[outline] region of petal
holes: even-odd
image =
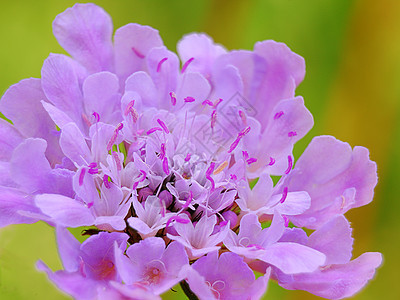
[[[348,263],[330,266],[309,274],[302,274],[294,275],[292,279],[285,282],[278,282],[281,286],[287,289],[298,289],[307,291],[318,296],[330,299],[340,299],[350,297],[361,290],[374,275],[376,270],[382,263],[382,255],[379,253],[375,253],[365,253]]]
[[[17,131],[15,127],[8,122],[2,119],[0,119],[0,161],[8,161],[11,157],[14,150],[23,140],[23,138],[19,132]]]
[[[41,101],[47,101],[42,89],[40,79],[30,78],[21,81],[8,89],[0,101],[0,110],[8,118],[12,121],[14,125],[21,133],[27,137],[36,137],[45,139],[48,143],[50,147],[47,149],[46,154],[51,162],[57,162],[61,160],[61,152],[58,143],[58,138],[55,132],[55,125],[43,107]]]
[[[277,114],[281,115],[275,119],[275,117],[269,118],[268,126],[262,134],[261,140],[258,144],[258,149],[256,157],[258,159],[256,163],[252,164],[251,170],[268,164],[271,157],[275,159],[277,164],[278,160],[282,160],[284,164],[284,170],[286,170],[288,165],[288,157],[294,144],[303,137],[313,127],[313,118],[311,114],[304,105],[304,101],[302,97],[296,97],[296,98],[280,101],[274,108],[272,112],[273,117]],[[279,174],[282,175],[283,171]]]
[[[40,271],[45,272],[50,280],[60,289],[65,292],[77,299],[85,299],[83,300],[95,299],[97,294],[96,288],[99,282],[83,277],[80,273],[71,273],[63,271],[58,271],[54,273],[40,260],[36,264],[36,268]]]
[[[66,113],[75,121],[81,120],[82,110],[82,93],[80,87],[80,82],[83,77],[85,77],[84,73],[85,71],[74,61],[70,58],[66,56],[58,54],[51,54],[44,62],[41,72],[43,90],[48,100],[58,108]]]
[[[80,253],[80,244],[78,240],[65,228],[61,227],[56,227],[56,234],[59,254],[63,264],[64,268],[67,272],[74,272],[79,269],[80,261],[79,257]]]
[[[101,121],[108,123],[111,121],[113,121],[112,116],[119,108],[119,81],[117,76],[109,72],[101,72],[90,75],[86,78],[82,86],[84,98],[84,104],[87,115],[91,117],[94,112],[98,113]]]
[[[80,166],[89,164],[93,161],[92,156],[85,139],[82,133],[78,127],[75,123],[69,123],[63,127],[61,134],[60,141],[60,145],[63,152],[67,157]]]
[[[13,180],[21,186],[26,192],[31,193],[43,192],[46,188],[44,180],[51,170],[50,164],[49,163],[45,156],[45,152],[47,145],[46,140],[29,138],[23,142],[14,150],[10,164],[10,172]]]
[[[179,84],[176,92],[177,100],[177,106],[178,108],[186,105],[190,106],[199,104],[203,102],[207,98],[211,91],[211,87],[207,80],[199,73],[195,73],[185,72]],[[194,98],[196,102],[190,103],[185,103],[184,99],[189,96]]]
[[[40,213],[39,209],[35,205],[32,196],[24,193],[19,190],[0,186],[0,227],[4,227],[13,224],[27,223],[29,224],[38,221],[38,218],[33,218],[19,214],[19,212],[25,212]]]
[[[324,265],[326,258],[324,254],[311,248],[299,244],[287,242],[282,242],[280,243],[276,243],[272,245],[267,248],[265,254],[261,257],[259,259],[272,265],[278,268],[284,273],[289,274],[293,274],[311,272],[315,271],[320,266]]]
[[[154,106],[160,109],[167,109],[171,106],[171,102],[169,92],[176,90],[178,81],[179,71],[179,60],[175,53],[171,52],[165,47],[159,47],[151,49],[146,59],[147,63],[148,72],[157,88],[158,92],[158,103],[153,103],[153,107]]]
[[[130,246],[126,252],[128,256],[134,264],[140,267],[144,266],[148,263],[154,260],[159,260],[162,256],[164,252],[165,248],[165,243],[163,239],[156,237],[150,237],[143,240]]]
[[[142,104],[146,107],[156,107],[158,102],[157,99],[156,88],[150,76],[146,72],[140,71],[133,74],[126,80],[125,87],[125,91],[130,91],[137,92],[140,96],[142,100]]]
[[[311,198],[311,208],[302,215],[296,216],[292,221],[299,226],[315,229],[322,225],[337,214],[343,214],[352,207],[358,207],[367,204],[372,201],[374,188],[377,182],[376,164],[368,159],[368,150],[362,147],[355,147],[353,152],[348,144],[337,140],[333,137],[329,136],[321,136],[313,139],[296,164],[295,168],[286,180],[289,191],[307,191]]]
[[[352,231],[349,223],[344,216],[340,215],[332,219],[310,235],[307,245],[308,246],[325,254],[327,258],[326,265],[333,264],[343,264],[350,261],[352,254],[353,239],[351,236]]]
[[[144,59],[152,48],[163,46],[163,43],[159,35],[158,31],[148,26],[144,26],[137,24],[128,24],[116,30],[114,37],[115,60],[116,64],[116,73],[123,83],[129,76],[135,72],[140,71],[145,69],[145,61]]]
[[[112,21],[109,15],[101,8],[93,4],[89,3],[87,4],[76,4],[57,16],[53,23],[53,32],[60,45],[91,72],[96,72],[104,70],[113,70],[113,57],[112,34],[113,30]]]
[[[204,75],[210,74],[214,62],[217,57],[227,52],[225,48],[220,45],[214,43],[211,37],[210,37],[205,34],[200,34],[194,33],[186,35],[178,42],[177,49],[178,52],[183,64],[189,60],[189,59],[194,58],[192,62],[188,65],[186,70],[193,72],[199,72]]]
[[[71,198],[60,195],[54,194],[42,194],[35,197],[35,202],[38,207],[47,215],[51,217],[53,221],[61,226],[70,227],[89,226],[94,224],[94,218],[92,214],[88,208],[83,204]]]

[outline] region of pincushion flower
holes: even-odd
[[[155,299],[179,282],[188,296],[203,299],[259,299],[265,291],[270,276],[286,289],[302,289],[323,297],[336,299],[354,295],[372,278],[382,259],[380,253],[366,253],[351,261],[351,229],[343,214],[350,209],[367,204],[372,200],[377,178],[375,164],[369,160],[368,150],[362,147],[354,148],[329,136],[316,137],[296,163],[292,152],[294,144],[311,129],[314,121],[301,96],[295,96],[295,90],[305,76],[305,61],[282,43],[267,41],[257,43],[252,51],[242,50],[228,51],[204,34],[188,34],[178,44],[178,56],[165,47],[157,31],[147,26],[129,24],[113,31],[111,19],[101,8],[93,4],[78,4],[57,16],[53,24],[53,32],[59,43],[72,57],[52,53],[44,62],[40,79],[26,79],[9,88],[0,101],[0,109],[12,124],[0,119],[0,226],[41,221],[56,227],[60,254],[65,268],[54,273],[41,262],[37,265],[61,289],[78,299]],[[93,226],[83,232],[90,236],[82,245],[65,228]],[[256,280],[252,269],[266,274]],[[316,230],[308,236],[300,227]],[[270,175],[280,176],[275,185]]]

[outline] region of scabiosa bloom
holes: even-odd
[[[372,278],[382,259],[380,253],[366,253],[351,261],[351,227],[343,215],[347,210],[370,203],[377,180],[375,163],[369,160],[367,148],[354,147],[328,136],[316,137],[296,163],[292,153],[294,144],[308,132],[313,124],[312,116],[295,90],[305,76],[305,61],[283,44],[272,41],[257,42],[253,51],[228,51],[204,34],[188,34],[178,44],[179,57],[164,46],[157,31],[147,26],[128,24],[113,32],[111,19],[101,8],[92,4],[78,4],[57,16],[53,24],[54,35],[71,57],[52,53],[44,62],[40,79],[26,79],[9,88],[0,101],[0,109],[12,124],[0,119],[0,225],[31,223],[41,220],[55,227],[64,270],[53,272],[41,261],[37,266],[61,289],[78,299],[155,299],[179,282],[188,297],[204,299],[259,299],[265,291],[269,279],[276,280],[283,288],[304,290],[326,298],[337,299],[354,295]],[[84,234],[91,235],[82,245],[65,228],[85,226]],[[271,179],[272,175],[281,177],[275,185]],[[253,271],[265,274],[256,280]],[[302,228],[314,230],[309,236]]]

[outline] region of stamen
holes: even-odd
[[[143,54],[133,47],[131,48],[132,50],[135,54],[137,56],[142,59],[146,57],[143,55]]]
[[[244,124],[247,124],[247,118],[245,114],[242,110],[239,110],[239,116]]]
[[[288,167],[285,172],[285,174],[289,174],[289,173],[291,170],[293,166],[293,161],[291,156],[288,156]]]
[[[81,172],[79,176],[79,185],[81,186],[83,185],[84,175],[85,177],[86,168],[82,168]]]
[[[223,171],[228,165],[228,161],[225,161],[219,165],[215,170],[213,173],[215,175],[216,175]]]
[[[169,94],[170,96],[172,105],[175,106],[177,101],[176,98],[176,94],[174,92],[170,92]]]
[[[207,99],[203,101],[202,104],[202,105],[206,105],[213,106],[213,103],[209,100]]]
[[[250,165],[253,163],[254,163],[258,160],[255,158],[250,158],[247,160],[247,164]]]
[[[107,145],[107,151],[110,151],[117,138],[119,131],[123,128],[123,124],[121,123],[120,122],[117,126],[117,127],[114,131],[114,132]]]
[[[220,98],[218,99],[217,99],[213,105],[215,109],[217,108],[219,104],[224,100]]]
[[[93,162],[89,164],[89,168],[96,168],[97,167],[97,163],[95,162]]]
[[[98,113],[97,112],[93,112],[92,116],[93,115],[95,119],[96,124],[97,123],[100,121],[100,117]]]
[[[275,120],[278,119],[283,115],[284,115],[284,112],[282,111],[280,111],[276,113],[274,117]]]
[[[211,182],[211,187],[210,191],[213,192],[215,189],[215,182],[211,176],[209,175],[207,175],[206,178],[207,179]]]
[[[174,221],[178,223],[185,224],[191,223],[190,222],[190,220],[182,218],[178,216],[174,216],[170,218],[169,218],[166,224],[165,228],[168,228],[170,224]]]
[[[239,133],[239,136],[243,137],[245,135],[251,130],[251,127],[248,127],[244,129]]]
[[[124,114],[126,117],[129,113],[132,107],[134,106],[135,100],[131,100],[133,101],[130,101],[125,110]]]
[[[209,167],[206,171],[206,176],[208,176],[212,174],[214,170],[215,166],[215,162],[211,162]]]
[[[90,168],[88,171],[89,174],[94,175],[94,174],[98,174],[99,172],[98,168]]]
[[[168,164],[168,158],[166,157],[164,157],[162,167],[163,165],[163,170],[167,176],[168,174],[169,176],[170,172]]]
[[[163,129],[167,134],[170,133],[170,132],[165,123],[159,119],[157,119],[157,121]]]
[[[182,210],[183,210],[190,206],[190,205],[193,200],[193,194],[191,190],[189,193],[189,196],[182,208]]]
[[[196,99],[190,96],[189,96],[185,98],[184,97],[184,101],[187,103],[194,102],[195,100]]]
[[[216,123],[217,111],[215,110],[214,109],[211,115],[211,128],[214,128]]]
[[[242,151],[243,156],[245,160],[249,159],[249,156],[247,151]]]
[[[109,177],[108,175],[104,175],[103,180],[104,186],[108,189],[112,188],[111,187],[109,181]]]
[[[296,131],[292,131],[288,133],[288,137],[293,137],[297,135]]]
[[[186,61],[182,67],[181,74],[185,72],[186,69],[189,65],[194,59],[194,57],[192,57]]]
[[[282,216],[284,220],[284,226],[287,227],[289,226],[289,218],[287,216],[283,215]]]
[[[288,192],[288,188],[286,187],[284,187],[281,199],[280,198],[280,203],[284,203],[287,197]]]
[[[271,157],[270,156],[270,161],[268,165],[271,166],[275,164],[275,159]]]
[[[89,208],[91,208],[94,204],[93,200],[92,202],[88,203],[87,206]]]
[[[163,143],[162,142],[161,147],[160,158],[162,161],[165,156],[166,152],[165,148],[165,144]]]
[[[119,156],[117,152],[113,151],[112,154],[112,156],[115,162],[117,167],[117,171],[121,171],[121,162]]]
[[[157,68],[157,72],[160,72],[162,64],[169,58],[166,57],[164,58],[158,63]]]
[[[156,131],[161,131],[163,130],[159,127],[155,127],[151,128],[151,129],[147,131],[147,135],[149,135],[155,132]]]
[[[191,159],[191,155],[189,152],[185,158],[185,161],[187,162]]]

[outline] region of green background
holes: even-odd
[[[297,158],[314,135],[330,134],[353,145],[363,145],[370,149],[371,158],[378,163],[379,182],[373,204],[347,213],[354,229],[355,242],[354,257],[366,251],[381,251],[384,256],[384,263],[377,273],[377,277],[360,293],[353,299],[400,299],[399,268],[399,224],[397,220],[400,206],[399,196],[400,136],[400,0],[280,0],[236,1],[232,0],[208,1],[149,1],[116,0],[112,1],[92,1],[104,8],[113,17],[114,29],[131,22],[149,25],[159,30],[167,47],[175,52],[175,45],[182,35],[192,32],[205,32],[229,49],[251,49],[256,41],[268,39],[284,42],[294,51],[306,58],[307,76],[296,92],[304,97],[307,106],[314,116],[315,125],[311,132],[297,145],[295,153]],[[50,52],[64,53],[52,35],[51,23],[56,15],[75,3],[67,0],[50,0],[30,1],[15,0],[0,2],[0,93],[23,78],[40,76],[41,65]],[[52,229],[42,223],[32,225],[11,226],[0,230],[0,299],[68,299],[49,283],[44,274],[35,271],[34,262],[41,257],[53,270],[60,268]],[[318,299],[307,293],[298,291],[286,291],[271,283],[267,295],[267,299]],[[165,298],[176,299],[180,293],[171,292]]]

